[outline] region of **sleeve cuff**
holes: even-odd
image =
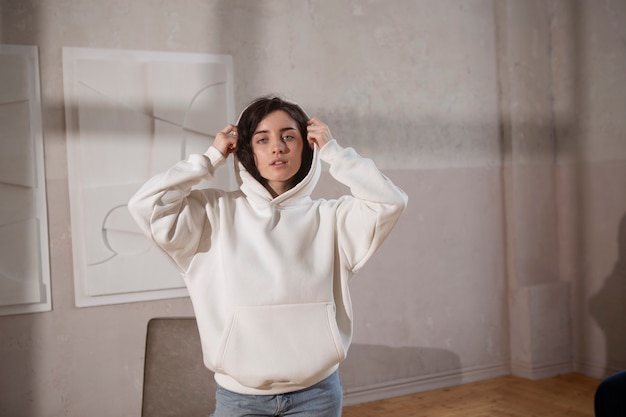
[[[226,157],[216,148],[212,146],[210,146],[208,150],[205,152],[204,156],[206,156],[210,161],[213,166],[217,168],[219,166],[226,160]]]
[[[335,158],[338,153],[343,149],[334,138],[327,142],[319,151],[319,156],[324,162],[331,163]]]

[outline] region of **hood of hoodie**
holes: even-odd
[[[311,199],[311,195],[320,178],[322,168],[317,144],[315,144],[311,166],[310,170],[304,178],[292,188],[281,194],[275,197],[247,171],[241,162],[234,158],[236,182],[240,189],[253,204],[262,207],[272,206],[282,208],[308,203]]]

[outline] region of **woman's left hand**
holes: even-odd
[[[315,117],[308,120],[307,127],[307,140],[312,148],[316,142],[320,149],[328,142],[333,139],[332,134],[328,126]]]

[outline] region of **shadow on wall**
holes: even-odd
[[[441,376],[445,378],[447,387],[461,384],[461,375],[457,372],[461,367],[460,360],[457,355],[450,351],[436,348],[414,347],[393,347],[381,345],[353,344],[350,348],[346,359],[340,366],[340,373],[345,395],[349,396],[368,391],[379,391],[392,388],[397,393],[397,387],[404,385],[414,386],[426,376],[431,379],[435,376]],[[447,375],[448,371],[452,376]]]
[[[624,319],[626,315],[626,213],[621,219],[618,232],[618,258],[611,273],[606,279],[601,290],[590,298],[589,311],[591,315],[603,331],[605,336],[606,354],[605,371],[612,373],[626,369],[625,353],[626,349],[626,333],[624,329]]]
[[[0,405],[0,416],[26,417],[35,415],[35,405],[37,401],[37,388],[34,380],[37,373],[37,328],[36,321],[38,315],[28,314],[29,315],[7,316],[0,317],[0,333],[3,340],[0,355]],[[16,397],[21,401],[15,401]]]

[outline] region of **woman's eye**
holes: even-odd
[[[257,143],[261,143],[259,144],[265,143],[267,142],[267,138],[261,138],[257,140]]]
[[[288,141],[293,140],[294,138],[294,136],[290,135],[285,135],[284,137],[283,135],[283,140]]]

